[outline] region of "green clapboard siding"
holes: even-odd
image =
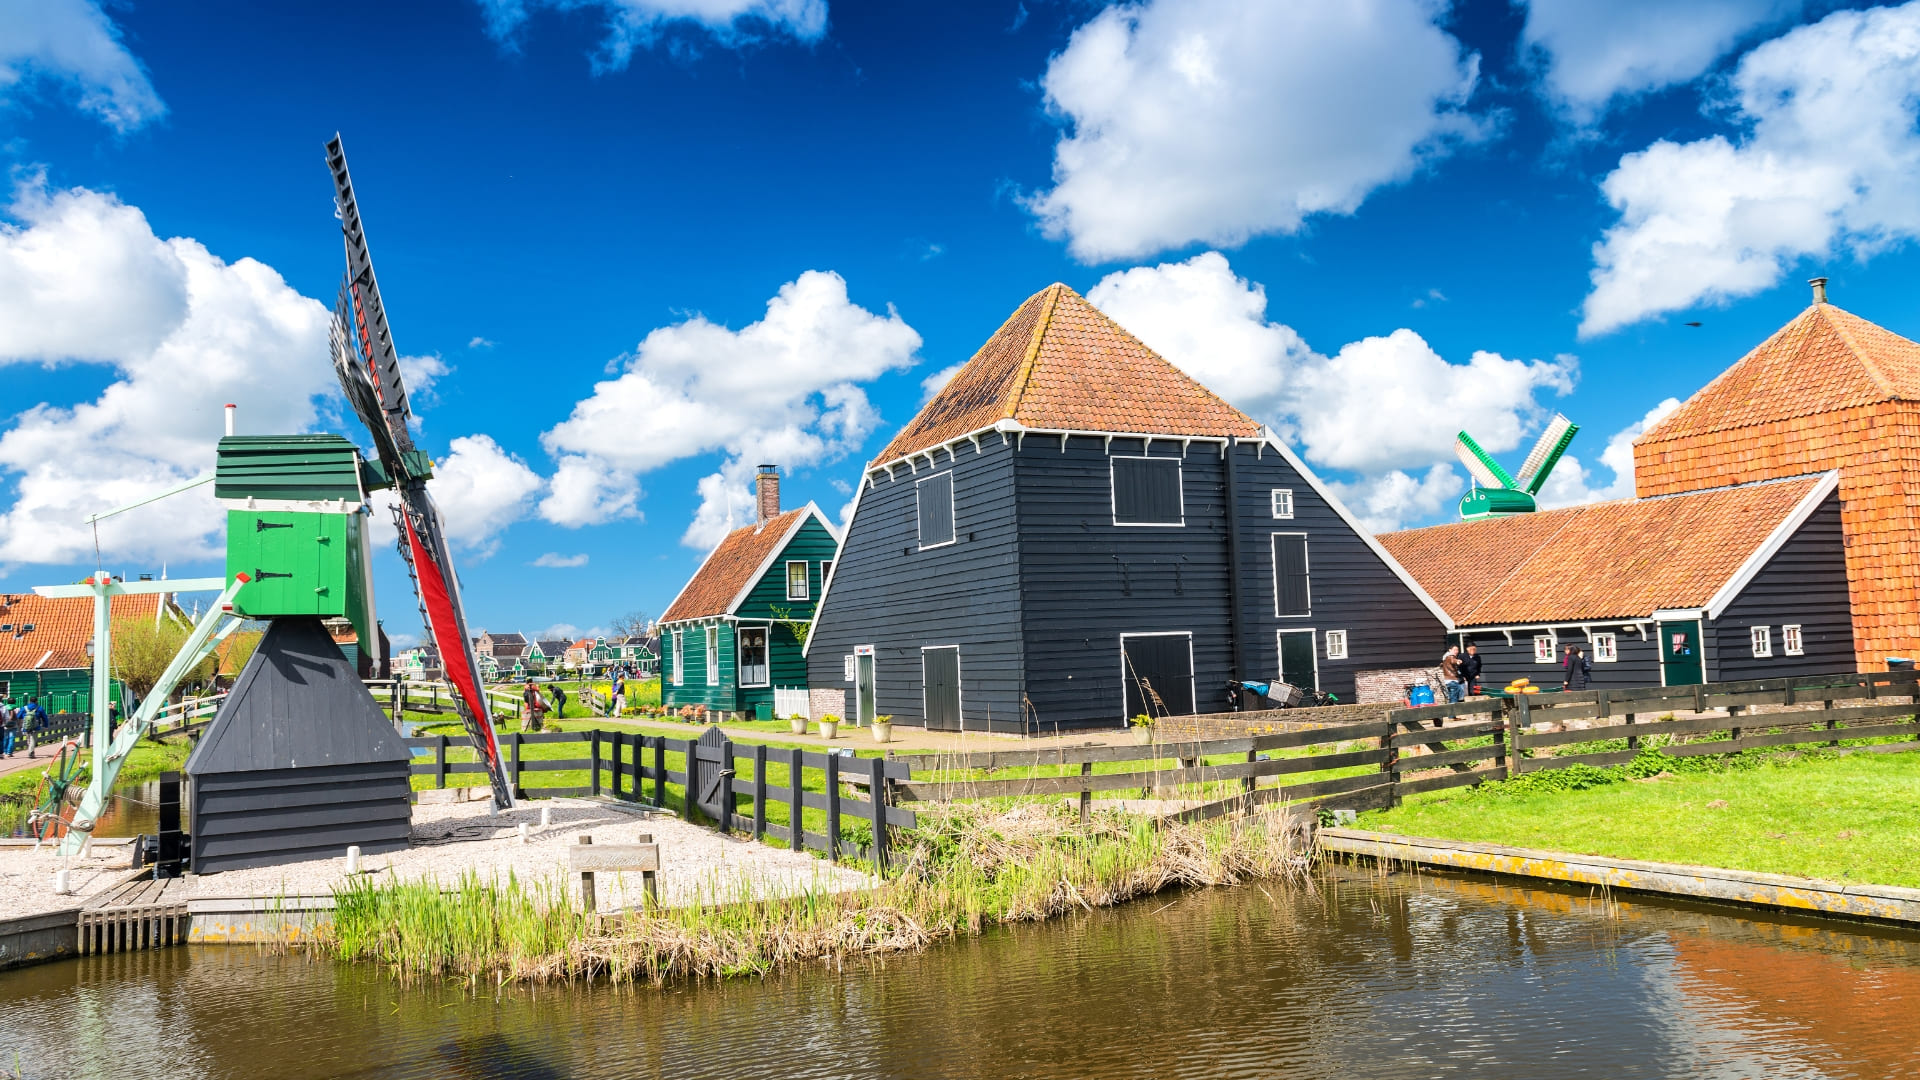
[[[86,713],[91,711],[92,673],[87,669],[37,670],[0,671],[0,682],[6,685],[4,695],[24,704],[29,697],[36,697],[49,713],[69,712]],[[110,682],[111,692],[116,698],[124,699],[125,689],[118,680]]]
[[[683,685],[674,686],[670,669],[663,680],[663,703],[669,706],[702,705],[714,710],[734,711],[740,707],[737,703],[735,629],[732,624],[723,622],[715,624],[681,623],[668,625],[665,630],[670,633],[684,633],[686,671]],[[706,640],[709,627],[718,628],[719,654],[719,679],[709,682],[708,677]],[[668,637],[669,664],[670,668],[672,648]]]
[[[364,515],[269,511],[231,510],[228,516],[228,577],[245,572],[252,580],[235,595],[236,612],[254,618],[306,615],[325,617],[344,616],[352,620],[363,641],[371,640],[372,620],[367,608],[361,532],[366,526]]]
[[[357,504],[362,501],[359,454],[353,443],[337,435],[226,436],[218,445],[214,496],[221,499],[342,500]]]

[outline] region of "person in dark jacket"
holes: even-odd
[[[1483,658],[1478,655],[1476,644],[1468,643],[1461,661],[1460,669],[1467,695],[1477,695],[1481,693],[1480,677],[1484,662]]]
[[[1569,646],[1563,664],[1565,670],[1565,678],[1564,689],[1568,691],[1584,690],[1590,682],[1592,670],[1590,661],[1587,657],[1583,648],[1576,648]]]

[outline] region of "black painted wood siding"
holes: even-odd
[[[1857,666],[1838,496],[1829,496],[1734,600],[1704,631],[1711,645],[1709,678],[1718,681],[1751,679],[1851,671]],[[1773,655],[1767,659],[1752,656],[1751,628],[1757,624],[1771,627]],[[1795,657],[1784,655],[1782,625],[1800,624],[1805,654]]]
[[[364,855],[397,850],[410,844],[411,814],[409,763],[405,760],[238,772],[208,773],[194,777],[190,786],[190,869],[198,874],[344,856],[348,846],[360,846]]]
[[[1593,646],[1578,627],[1556,627],[1555,664],[1534,663],[1533,639],[1536,634],[1549,632],[1546,626],[1513,630],[1514,645],[1508,646],[1503,632],[1473,629],[1457,634],[1454,639],[1462,644],[1470,640],[1477,645],[1483,662],[1481,687],[1498,690],[1521,676],[1544,688],[1558,690],[1563,686],[1564,672],[1556,659],[1569,644],[1586,649],[1589,660],[1594,656]],[[1595,632],[1614,632],[1618,661],[1593,663],[1589,689],[1627,689],[1662,685],[1656,627],[1648,622],[1646,640],[1642,640],[1639,631],[1620,624],[1593,624]],[[1429,663],[1436,665],[1445,645],[1435,649]]]
[[[1354,702],[1356,672],[1433,665],[1445,646],[1446,628],[1368,544],[1271,445],[1243,444],[1236,448],[1236,479],[1241,540],[1240,552],[1243,612],[1246,631],[1244,679],[1267,680],[1279,677],[1278,630],[1314,629],[1320,689],[1338,694],[1343,701]],[[1277,617],[1272,534],[1305,533],[1311,613],[1304,617]],[[1326,631],[1346,630],[1349,652],[1345,660],[1329,660],[1326,654]],[[1293,494],[1293,518],[1274,519],[1270,493],[1285,488]]]
[[[845,691],[850,714],[852,684],[843,681],[844,659],[861,643],[876,646],[876,709],[903,724],[924,724],[921,647],[960,645],[962,711],[968,729],[1019,730],[1023,662],[1012,448],[994,434],[982,436],[979,452],[964,442],[953,459],[939,450],[936,472],[953,472],[955,544],[919,551],[915,481],[930,475],[923,458],[917,474],[897,467],[893,481],[882,477],[865,490],[834,569],[832,585],[816,617],[808,649],[808,685]]]
[[[1036,732],[1062,727],[1118,726],[1126,713],[1120,644],[1121,634],[1190,632],[1193,636],[1195,702],[1200,712],[1226,708],[1225,684],[1230,675],[1224,474],[1219,443],[1192,443],[1183,451],[1178,440],[1113,439],[1110,453],[1180,460],[1184,525],[1114,525],[1108,448],[1104,437],[1070,436],[1028,435],[1017,452],[1015,469],[1020,527],[1020,583],[1027,691]]]

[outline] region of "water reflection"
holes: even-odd
[[[0,1063],[18,1056],[26,1076],[255,1077],[1125,1077],[1881,1077],[1920,1074],[1920,1055],[1901,1022],[1920,1002],[1920,937],[1888,931],[1849,932],[1670,904],[1609,902],[1569,892],[1510,887],[1479,880],[1332,871],[1314,889],[1246,888],[1181,894],[1045,926],[1023,927],[873,966],[817,967],[763,981],[631,989],[574,986],[493,993],[444,983],[406,991],[377,972],[238,948],[198,948],[82,960],[0,975]]]

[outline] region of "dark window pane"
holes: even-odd
[[[767,638],[767,630],[757,628],[743,628],[739,631],[740,649],[740,684],[744,686],[764,685],[769,682]]]
[[[1181,468],[1179,459],[1115,457],[1111,460],[1114,516],[1117,524],[1181,524],[1183,519],[1181,491]]]
[[[954,541],[952,474],[949,472],[920,481],[916,489],[918,512],[918,525],[919,545],[924,548]]]
[[[1275,535],[1273,541],[1276,578],[1276,616],[1304,616],[1310,614],[1310,596],[1306,537],[1297,535]]]

